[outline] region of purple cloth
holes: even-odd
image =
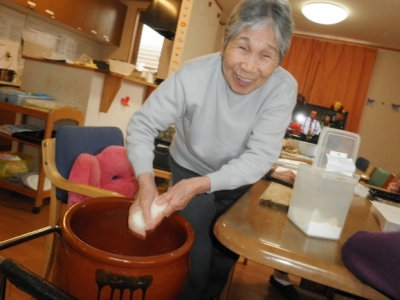
[[[400,299],[400,232],[373,232],[359,231],[350,237],[344,244],[341,249],[342,259],[346,267],[362,282],[372,287],[388,297],[392,299]]]

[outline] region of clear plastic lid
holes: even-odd
[[[359,135],[354,133],[342,130],[326,127],[324,127],[320,135],[312,167],[312,169],[325,170],[328,161],[327,154],[333,155],[341,158],[352,159],[354,164],[357,158],[360,142],[361,139]]]

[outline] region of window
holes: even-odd
[[[146,25],[143,25],[136,62],[135,64],[138,66],[144,66],[151,70],[157,70],[158,68],[161,53],[164,41],[164,37]]]

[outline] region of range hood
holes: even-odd
[[[145,12],[141,15],[140,22],[141,22],[156,31],[164,37],[170,40],[174,39],[178,21],[182,0],[153,0]]]

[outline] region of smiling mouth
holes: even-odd
[[[240,82],[238,83],[245,84],[249,84],[255,81],[251,79],[247,79],[240,76],[236,74],[235,77],[236,75],[236,79]]]

